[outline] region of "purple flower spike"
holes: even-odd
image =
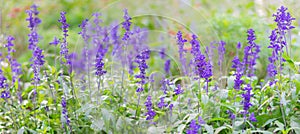
[[[200,127],[196,122],[196,120],[192,120],[190,123],[190,127],[187,131],[187,134],[198,134],[198,131]]]
[[[277,27],[284,32],[284,31],[289,30],[295,28],[295,27],[291,25],[293,20],[294,20],[296,19],[292,17],[289,12],[285,12],[289,9],[283,6],[282,5],[279,9],[278,7],[278,11],[274,14],[272,15],[276,18],[273,20],[277,23]]]
[[[135,75],[135,78],[137,78],[141,80],[138,82],[140,85],[140,86],[136,91],[136,92],[140,92],[144,90],[143,87],[144,84],[146,84],[146,79],[148,79],[148,77],[146,75],[146,70],[148,67],[147,63],[146,65],[146,60],[150,58],[150,53],[152,52],[148,49],[146,49],[136,56],[135,62],[139,64],[138,65],[140,72],[138,75]]]
[[[192,35],[192,39],[193,38],[190,42],[190,43],[192,46],[191,54],[192,54],[194,58],[193,58],[192,62],[194,67],[194,72],[199,78],[196,79],[203,78],[205,78],[206,82],[209,82],[209,79],[212,75],[212,66],[210,62],[211,61],[207,61],[206,63],[206,58],[201,52],[200,48],[200,44],[197,39],[197,37],[196,35]]]
[[[124,23],[123,21],[122,25],[125,30],[125,32],[122,39],[123,40],[125,41],[129,39],[129,37],[132,33],[131,34],[130,27],[132,22],[131,21],[132,19],[129,15],[127,9],[124,9],[124,14],[123,19],[124,17]]]
[[[186,56],[186,50],[184,50],[184,43],[188,41],[185,39],[183,39],[182,34],[181,30],[180,32],[179,30],[176,37],[177,39],[178,49],[180,61],[182,65],[182,69],[184,74],[187,75],[188,72],[187,71],[186,59],[185,54]]]
[[[71,123],[70,125],[71,122],[69,116],[68,118],[67,104],[65,97],[62,97],[61,106],[62,104],[62,116],[64,117],[65,121],[63,124],[62,122],[62,128],[64,128],[65,124],[64,126],[65,122],[67,125],[68,127],[69,125],[69,127],[72,132]]]
[[[66,21],[66,16],[65,18],[66,12],[61,12],[60,15],[61,15],[59,20],[58,21],[62,24],[61,26],[63,33],[63,37],[60,48],[60,54],[62,59],[63,56],[66,60],[66,62],[64,62],[61,58],[61,64],[66,65],[67,65],[71,66],[72,62],[71,64],[71,59],[69,57],[68,43],[67,41],[68,31],[69,25]]]
[[[273,16],[274,17],[276,18],[274,20],[277,24],[277,28],[273,29],[269,37],[270,41],[270,45],[267,47],[272,49],[272,56],[269,57],[269,62],[270,62],[267,68],[268,75],[271,79],[270,83],[270,86],[276,83],[275,76],[276,76],[278,71],[282,69],[282,67],[281,62],[285,62],[285,60],[281,57],[281,53],[285,52],[284,51],[283,48],[286,47],[286,51],[288,51],[288,48],[287,43],[285,38],[286,38],[287,31],[291,30],[292,29],[296,27],[292,26],[292,21],[294,21],[296,19],[292,17],[288,11],[287,13],[287,8],[283,6],[281,6]],[[276,66],[279,64],[279,67]]]
[[[244,115],[248,114],[248,111],[252,105],[250,102],[251,96],[251,92],[252,88],[250,84],[247,84],[246,88],[245,86],[244,89],[244,93],[242,94],[243,102],[242,100],[243,105]]]
[[[221,67],[223,60],[224,62],[224,57],[226,49],[225,48],[226,42],[222,41],[220,41],[219,44],[218,48],[219,58],[218,65]]]
[[[244,63],[244,68],[248,76],[254,76],[255,69],[254,67],[256,64],[256,60],[259,58],[260,46],[255,43],[256,37],[253,29],[249,29],[247,32],[248,36],[247,38],[248,42],[249,45],[244,48],[244,54],[245,52],[244,58],[243,65]]]
[[[151,96],[148,96],[147,98],[147,102],[146,100],[145,104],[147,111],[145,115],[146,115],[146,120],[152,120],[156,114],[156,113],[153,109],[152,103]]]
[[[98,49],[96,56],[96,62],[95,66],[96,72],[95,71],[96,76],[100,76],[104,75],[107,71],[104,70],[103,67],[104,69],[104,64],[103,60],[105,55],[107,51],[108,50],[104,48],[103,49],[101,45]]]
[[[164,69],[167,74],[170,74],[170,66],[171,60],[166,60],[165,62]]]
[[[41,20],[36,16],[40,13],[37,11],[37,7],[38,6],[34,5],[30,7],[32,8],[31,9],[26,11],[29,17],[26,19],[29,23],[28,27],[30,28],[30,34],[28,34],[29,40],[29,44],[28,48],[32,51],[32,55],[31,62],[33,62],[31,65],[32,68],[34,73],[34,78],[33,78],[35,86],[36,85],[39,83],[40,79],[40,78],[39,74],[41,66],[45,63],[43,53],[42,55],[42,51],[37,45],[39,40],[39,36],[37,32],[36,33],[37,27],[41,22]]]

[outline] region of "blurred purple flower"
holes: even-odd
[[[164,71],[167,73],[165,74],[170,74],[170,66],[171,60],[169,58],[167,61],[166,59],[164,66]]]
[[[169,79],[163,78],[160,82],[161,86],[162,84],[161,90],[165,93],[163,94],[167,94],[167,89],[169,88],[166,88],[170,85],[173,85],[172,81],[171,83]]]
[[[54,37],[53,41],[48,44],[56,46],[60,43],[60,40],[58,38]]]
[[[126,9],[124,9],[124,14],[123,19],[124,17],[124,22],[122,24],[123,29],[125,29],[125,32],[122,39],[123,40],[125,41],[129,39],[129,37],[132,33],[131,34],[130,28],[132,21],[131,23],[132,18],[128,15],[128,10]]]
[[[223,60],[224,62],[224,57],[226,49],[225,48],[226,42],[222,41],[220,41],[219,44],[218,49],[219,57],[218,64],[220,67],[221,69],[222,65]]]
[[[179,31],[177,33],[176,39],[177,37],[177,42],[179,55],[180,61],[182,65],[182,69],[184,74],[186,75],[188,74],[187,69],[186,60],[186,56],[185,58],[186,54],[185,55],[186,51],[185,49],[184,51],[184,43],[188,41],[187,40],[182,38],[182,33],[183,32]]]
[[[165,52],[165,48],[161,48],[159,52],[161,59],[164,59],[166,55]]]

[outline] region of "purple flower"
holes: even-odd
[[[256,120],[254,113],[252,112],[249,117],[249,120],[252,122],[257,122],[257,118]]]
[[[234,113],[232,111],[228,110],[227,111],[226,113],[229,114],[229,118],[232,120],[234,120],[236,117]]]
[[[170,85],[173,85],[172,81],[171,83],[169,79],[162,79],[160,82],[162,86],[161,89],[164,93],[165,94],[167,94],[167,89],[169,88],[166,88]]]
[[[69,127],[71,131],[72,129],[70,124],[70,120],[68,116],[67,105],[67,103],[65,97],[62,97],[61,106],[62,104],[62,116],[63,116],[65,120],[66,121],[62,123],[62,128],[64,128],[65,124],[64,126],[65,122]]]
[[[7,49],[8,53],[7,58],[9,61],[11,69],[13,74],[12,73],[13,78],[12,81],[12,85],[13,85],[18,77],[18,76],[22,74],[21,64],[18,63],[17,60],[12,57],[14,52],[15,52],[15,49],[11,48],[15,45],[11,42],[14,40],[15,40],[15,38],[11,36],[8,36],[7,39],[7,44],[4,45],[4,48],[5,46],[8,50]]]
[[[63,57],[65,58],[66,62],[65,62],[61,59],[61,64],[63,64],[71,66],[71,59],[70,61],[69,56],[68,43],[66,39],[68,35],[68,32],[69,24],[67,24],[65,14],[66,16],[66,12],[61,12],[60,15],[60,19],[58,21],[62,24],[61,27],[63,31],[63,36],[60,48],[60,52],[61,58]]]
[[[198,116],[198,122],[201,126],[201,124],[205,124],[206,123],[202,118],[201,116]]]
[[[153,109],[152,102],[150,94],[147,98],[147,102],[146,100],[145,104],[147,111],[145,115],[146,115],[146,120],[152,120],[156,114],[156,113]]]
[[[5,99],[5,100],[11,97],[9,90],[6,90],[6,89],[2,91],[1,94],[1,98]]]
[[[187,131],[187,134],[198,134],[198,131],[200,127],[196,122],[197,121],[193,119],[190,123],[190,127]]]
[[[164,66],[164,70],[168,75],[170,72],[170,66],[171,60],[166,60]]]
[[[250,102],[251,96],[251,92],[252,88],[250,84],[247,84],[245,88],[244,86],[244,93],[242,94],[243,102],[242,100],[243,108],[244,111],[243,112],[244,116],[249,113],[248,111],[252,105]]]
[[[91,37],[87,34],[87,31],[88,19],[84,19],[80,25],[78,26],[82,29],[81,30],[78,34],[80,34],[83,39],[85,43],[88,43],[88,39]]]
[[[193,58],[192,62],[194,65],[194,71],[196,75],[198,75],[199,78],[205,78],[207,83],[208,81],[209,83],[209,79],[212,75],[212,66],[210,62],[208,61],[207,63],[205,59],[206,59],[204,55],[201,53],[200,46],[199,42],[197,41],[197,37],[196,35],[192,35],[192,39],[193,38],[190,42],[192,46],[191,54],[192,54],[194,58]]]
[[[249,29],[247,32],[248,34],[247,38],[248,42],[249,45],[244,48],[244,53],[245,53],[244,57],[244,61],[243,62],[245,71],[247,71],[247,74],[250,78],[250,76],[254,76],[254,72],[255,70],[254,66],[256,65],[256,60],[259,58],[260,46],[255,43],[256,37],[253,29]]]
[[[95,66],[96,70],[96,74],[97,76],[101,76],[105,74],[106,72],[107,71],[103,70],[104,64],[103,60],[105,55],[107,51],[107,48],[104,47],[104,45],[107,45],[109,41],[109,39],[106,29],[102,29],[104,30],[104,35],[102,36],[104,36],[102,40],[102,43],[99,42],[97,45],[98,45],[98,50],[96,54],[96,62]]]
[[[184,90],[182,89],[180,84],[177,84],[177,86],[174,91],[175,95],[178,95],[184,92]]]
[[[118,52],[121,47],[120,46],[120,39],[119,41],[120,36],[118,34],[119,27],[118,23],[113,23],[111,26],[111,30],[110,32],[112,43],[114,46],[113,45],[112,55],[114,55]]]
[[[39,40],[39,36],[37,32],[36,31],[37,27],[41,22],[41,20],[36,16],[40,13],[37,11],[37,7],[36,5],[32,5],[30,10],[27,10],[26,13],[28,14],[28,18],[25,19],[29,22],[28,28],[30,28],[30,33],[28,34],[29,40],[28,38],[29,44],[28,48],[33,51],[37,44]]]
[[[59,44],[60,42],[60,40],[58,38],[54,37],[53,41],[48,44],[53,45],[55,46]]]
[[[223,61],[224,61],[224,57],[226,49],[225,48],[226,42],[222,41],[220,41],[219,44],[218,48],[219,58],[218,64],[220,67],[220,69]]]
[[[177,43],[178,47],[179,51],[178,49],[180,61],[182,65],[182,69],[185,75],[187,75],[188,71],[187,73],[186,57],[185,56],[186,50],[184,50],[184,43],[188,41],[187,40],[182,38],[182,32],[180,31],[179,30],[176,37],[177,39]]]
[[[169,110],[172,112],[174,105],[172,104],[169,105]]]
[[[165,52],[165,48],[161,48],[159,52],[161,59],[164,59],[166,55]]]
[[[240,42],[238,42],[237,47],[237,49],[241,49],[242,46]]]
[[[96,54],[96,58],[95,65],[96,73],[95,71],[96,76],[100,76],[104,75],[107,71],[104,70],[103,67],[104,69],[104,64],[103,59],[107,51],[107,50],[105,47],[104,49],[102,45],[100,45]]]
[[[169,103],[165,103],[164,101],[165,97],[161,97],[160,100],[161,101],[157,104],[158,108],[162,109],[163,108],[169,105],[167,104]]]
[[[240,62],[238,55],[236,55],[233,60],[232,62],[233,64],[232,63],[232,68],[236,69],[234,76],[235,76],[234,85],[234,89],[239,90],[244,81],[242,80],[241,79],[243,75],[243,63]]]
[[[140,86],[136,91],[136,92],[140,92],[143,91],[143,85],[146,84],[146,79],[148,79],[148,77],[146,75],[146,70],[148,67],[147,63],[146,65],[146,60],[150,58],[150,53],[152,52],[148,49],[145,49],[147,50],[143,50],[140,54],[139,53],[136,57],[135,61],[138,65],[140,72],[139,74],[135,75],[135,79],[136,78],[141,80],[138,82],[140,85]]]
[[[274,15],[273,13],[273,17],[275,17],[274,21],[277,23],[277,27],[281,30],[280,31],[284,32],[291,29],[295,28],[295,27],[291,25],[293,20],[295,20],[295,18],[291,17],[290,13],[285,11],[289,10],[286,7],[282,6],[280,8],[279,7],[277,11]]]
[[[39,37],[37,32],[36,32],[38,24],[42,23],[41,22],[41,20],[36,16],[40,13],[37,11],[37,7],[38,6],[34,5],[30,7],[32,8],[31,9],[26,11],[29,17],[26,19],[29,23],[28,27],[30,28],[30,34],[28,35],[29,39],[29,45],[28,47],[31,51],[32,49],[32,55],[31,62],[33,62],[31,65],[32,68],[34,73],[34,79],[33,77],[34,83],[36,86],[39,82],[40,81],[39,74],[41,66],[43,66],[44,62],[44,57],[42,53],[42,51],[37,45]],[[36,92],[35,90],[34,92]]]
[[[41,20],[37,17],[36,16],[40,13],[37,11],[37,7],[36,5],[32,5],[30,8],[32,9],[26,11],[27,15],[28,13],[28,18],[25,19],[29,22],[28,28],[29,27],[31,31],[34,30],[35,27],[41,23]]]
[[[3,72],[1,68],[0,69],[0,88],[6,88],[7,87],[6,80],[7,80],[5,76],[4,77]]]
[[[131,22],[132,18],[128,15],[128,13],[127,9],[124,9],[124,14],[123,19],[124,17],[124,23],[123,21],[122,26],[125,30],[125,32],[122,39],[123,40],[125,41],[129,39],[129,37],[132,33],[130,31]]]
[[[289,12],[287,12],[287,8],[283,6],[281,6],[273,16],[274,17],[276,18],[274,20],[277,24],[277,28],[273,29],[269,37],[270,41],[270,45],[267,47],[272,49],[272,56],[269,57],[269,62],[270,62],[267,68],[268,74],[269,77],[273,79],[273,80],[270,81],[270,86],[276,83],[276,79],[275,81],[274,79],[277,74],[277,70],[276,63],[278,61],[281,63],[286,61],[281,57],[281,53],[283,53],[283,49],[285,46],[288,51],[287,44],[285,37],[287,32],[288,31],[296,27],[292,26],[292,21],[296,19],[292,17],[291,16]],[[280,64],[278,69],[282,69],[282,65]]]

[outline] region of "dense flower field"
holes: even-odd
[[[1,91],[0,128],[0,133],[130,133],[185,133],[189,134],[206,133],[210,134],[225,133],[261,133],[266,134],[279,133],[286,134],[300,133],[300,66],[292,54],[291,41],[291,32],[296,27],[292,24],[295,20],[285,6],[278,7],[277,11],[273,11],[273,22],[276,27],[269,32],[269,38],[265,38],[268,44],[266,49],[270,52],[265,61],[267,75],[262,78],[258,77],[257,66],[257,60],[262,58],[261,51],[267,45],[260,45],[257,41],[256,29],[250,28],[239,36],[244,36],[246,40],[237,42],[234,48],[227,46],[227,42],[222,40],[216,41],[212,40],[210,44],[203,44],[200,39],[202,35],[191,32],[190,33],[177,29],[171,37],[174,45],[166,47],[162,46],[154,48],[149,39],[147,28],[137,26],[129,13],[129,9],[123,9],[123,19],[107,25],[100,12],[94,12],[91,18],[82,20],[78,34],[81,38],[77,51],[70,51],[70,37],[69,32],[70,25],[66,16],[67,12],[62,11],[57,22],[61,29],[61,35],[56,35],[46,45],[56,51],[46,51],[41,48],[43,39],[39,31],[39,27],[43,22],[37,5],[33,5],[26,11],[27,19],[28,35],[26,45],[31,54],[30,60],[20,64],[14,55],[18,51],[23,51],[15,48],[15,42],[18,38],[6,34],[1,49],[0,86]],[[233,57],[229,64],[225,59],[230,56]],[[176,47],[176,51],[170,53],[170,47]],[[234,51],[228,56],[228,50]]]

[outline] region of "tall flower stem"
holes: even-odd
[[[198,112],[200,115],[200,108],[201,94],[201,90],[200,81],[200,77],[198,80],[199,91],[198,89],[198,97],[196,98],[200,99],[198,101]]]
[[[33,100],[34,106],[34,111],[35,125],[37,129],[38,125],[37,127],[36,114],[36,109],[37,105],[36,107],[37,103],[36,105],[37,101],[36,102],[37,97],[37,90],[36,92],[37,88],[37,84],[35,82],[34,96]]]
[[[280,99],[279,98],[280,102],[280,107],[282,116],[284,123],[284,130],[286,130],[286,126],[287,126],[285,115],[283,103],[282,105],[281,100],[282,87],[281,83],[282,77],[281,67],[282,69],[281,65],[282,67],[282,51],[280,51],[279,62],[280,60],[279,71],[279,84],[278,82],[279,86],[278,84],[279,87],[278,96]]]
[[[11,112],[11,117],[13,121],[13,124],[12,124],[15,130],[17,130],[18,126],[16,126],[16,121],[13,115],[13,112],[11,108],[13,105],[13,101],[12,97],[10,97],[11,99],[11,103],[12,103],[10,107],[9,105],[10,114]],[[7,99],[6,98],[6,100],[7,100]],[[8,101],[7,102],[8,104]]]
[[[101,84],[101,76],[98,77],[98,83],[97,81],[98,85],[97,83],[98,87],[97,85],[98,92],[97,99],[97,105],[99,105],[99,101],[101,98],[101,90],[100,92]]]
[[[140,100],[141,94],[140,92],[138,96],[138,101],[135,114],[135,118],[137,118],[138,109],[140,104]]]
[[[206,93],[208,96],[208,88],[209,84],[207,83],[209,83],[207,79],[206,84]]]

